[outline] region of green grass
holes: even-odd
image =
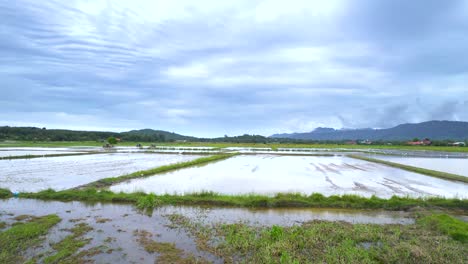
[[[388,199],[379,198],[374,196],[368,198],[355,195],[333,195],[327,197],[321,194],[315,193],[311,195],[293,194],[278,194],[274,196],[257,195],[253,194],[249,195],[224,195],[211,192],[206,192],[181,195],[160,195],[140,193],[116,193],[105,190],[97,190],[93,188],[79,190],[71,190],[59,191],[47,190],[36,193],[20,193],[18,197],[48,200],[102,202],[112,202],[133,203],[143,209],[150,208],[162,205],[202,205],[219,206],[265,208],[307,207],[316,208],[344,208],[367,209],[406,210],[416,207],[431,208],[443,208],[455,210],[468,210],[468,199],[450,199],[433,197],[429,198],[415,198],[394,196]]]
[[[313,221],[288,227],[278,226],[253,226],[242,223],[205,225],[201,222],[192,222],[187,218],[181,215],[170,215],[171,227],[185,229],[195,238],[198,248],[202,249],[220,257],[227,263],[371,263],[468,263],[468,248],[465,243],[454,239],[424,224],[398,225],[352,224],[341,222]],[[452,217],[444,216],[453,221]],[[427,221],[424,217],[421,222]],[[461,225],[457,221],[456,226]]]
[[[116,146],[134,146],[138,143],[142,144],[144,146],[148,146],[155,143],[158,146],[171,146],[194,147],[213,147],[217,148],[234,147],[269,147],[274,149],[281,148],[313,148],[334,149],[341,148],[353,150],[354,149],[384,149],[407,150],[411,151],[416,150],[444,151],[451,152],[468,152],[468,147],[442,146],[417,146],[395,145],[358,145],[336,144],[321,144],[299,143],[270,143],[266,144],[262,143],[230,143],[198,142],[121,142]],[[0,142],[0,147],[62,147],[85,146],[102,146],[103,142],[89,141],[69,141],[47,142],[15,141],[7,141],[5,142]]]
[[[76,255],[79,249],[80,249],[86,245],[91,241],[91,238],[83,238],[83,236],[89,232],[94,229],[86,223],[80,223],[71,229],[71,234],[59,242],[50,246],[57,252],[53,255],[49,256],[45,258],[43,262],[46,264],[65,263],[76,263],[78,258]]]
[[[44,239],[43,236],[48,233],[48,230],[62,220],[56,215],[48,215],[46,216],[34,218],[29,222],[15,225],[9,229],[0,233],[0,263],[20,263],[24,262],[24,258],[20,255],[23,251],[31,247],[39,244]]]
[[[454,239],[466,243],[468,242],[468,223],[454,218],[449,216],[445,214],[435,214],[428,216],[424,217],[417,222],[422,225],[439,231],[452,237]]]
[[[199,165],[203,165],[211,162],[223,160],[237,155],[238,154],[216,154],[218,155],[213,155],[196,159],[191,161],[183,162],[167,165],[162,166],[147,170],[143,170],[120,176],[101,179],[78,187],[76,189],[86,188],[91,187],[96,188],[100,188],[107,187],[114,184],[132,179],[146,177],[161,173],[167,172],[180,169]]]
[[[361,156],[359,155],[348,155],[348,157],[376,163],[383,164],[389,166],[394,167],[413,172],[430,176],[448,180],[464,182],[464,183],[468,183],[468,177],[463,176],[449,173],[432,170],[417,167],[391,162],[373,158]]]
[[[0,157],[0,160],[4,160],[23,159],[44,158],[49,157],[53,157],[72,156],[90,155],[95,154],[104,154],[106,153],[96,152],[88,152],[86,153],[68,153],[54,154],[34,155],[28,155],[12,156]]]

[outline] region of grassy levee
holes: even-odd
[[[40,243],[43,239],[43,235],[47,234],[49,229],[62,220],[56,215],[46,215],[48,216],[37,217],[33,218],[30,222],[18,224],[0,233],[0,263],[22,263],[26,260],[20,255],[23,251]]]
[[[116,193],[106,190],[99,190],[92,188],[77,190],[67,190],[61,191],[47,190],[35,193],[20,193],[18,197],[47,200],[74,201],[97,202],[114,202],[131,203],[136,205],[142,209],[151,208],[163,205],[197,205],[216,206],[239,207],[262,208],[284,208],[288,207],[305,208],[338,208],[363,209],[408,210],[415,207],[428,208],[442,208],[446,209],[468,211],[468,199],[451,199],[434,197],[422,198],[415,198],[394,196],[388,199],[381,198],[374,196],[368,198],[356,195],[333,195],[328,197],[318,193],[308,195],[289,193],[271,196],[250,194],[248,195],[224,195],[211,192],[196,193],[181,195],[174,195],[166,194],[162,195],[146,194],[141,192],[133,193]]]
[[[468,177],[463,176],[444,172],[426,169],[418,167],[411,166],[398,163],[391,162],[373,158],[361,156],[359,155],[348,155],[348,157],[376,163],[383,164],[389,166],[394,167],[413,172],[423,174],[429,176],[435,177],[448,180],[464,182],[464,183],[468,183]]]
[[[143,170],[120,176],[101,179],[72,189],[80,189],[92,187],[95,188],[100,188],[107,187],[114,184],[128,180],[137,178],[141,178],[151,176],[157,174],[198,165],[203,165],[212,162],[226,159],[237,155],[237,153],[232,153],[228,154],[220,154],[203,157],[190,161],[177,163],[158,167],[147,170]]]
[[[99,154],[105,154],[105,152],[87,152],[85,153],[68,153],[54,154],[34,155],[26,155],[14,156],[10,156],[0,157],[0,160],[4,160],[23,159],[44,158],[51,157],[55,157],[74,156],[88,155]]]
[[[278,148],[307,148],[330,149],[347,149],[351,150],[358,149],[385,149],[417,151],[419,150],[432,151],[459,152],[468,152],[468,147],[446,146],[420,146],[398,145],[358,145],[336,144],[314,143],[241,143],[219,142],[122,142],[117,145],[120,146],[134,146],[139,143],[145,146],[156,144],[157,146],[178,147],[212,147],[216,148],[237,147],[248,147],[271,148],[275,150]],[[3,147],[62,147],[85,146],[102,146],[103,142],[89,141],[42,141],[37,142],[29,141],[16,141],[12,142],[0,142],[0,149]]]

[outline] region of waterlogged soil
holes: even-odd
[[[448,181],[374,163],[358,160],[343,156],[322,157],[318,156],[247,155],[241,155],[222,161],[203,166],[183,169],[142,179],[135,179],[109,187],[113,191],[133,192],[138,191],[160,194],[180,194],[207,191],[211,191],[224,194],[247,194],[251,193],[266,194],[297,192],[306,194],[321,193],[325,195],[344,194],[355,194],[369,197],[373,195],[385,198],[395,195],[416,197],[425,196],[468,197],[468,184]]]
[[[468,177],[468,158],[452,158],[438,157],[440,158],[432,157],[433,158],[425,157],[403,157],[380,155],[369,155],[369,157],[406,165],[418,167],[433,170],[456,174]]]
[[[119,176],[137,171],[144,170],[170,164],[193,160],[201,156],[195,155],[157,154],[131,153],[113,153],[109,154],[102,154],[73,156],[53,157],[30,159],[0,160],[0,188],[7,188],[14,192],[34,192],[51,188],[57,190],[62,190],[78,186],[103,178]]]
[[[443,151],[421,150],[409,150],[387,149],[361,149],[357,151],[370,153],[368,152],[379,154],[399,156],[406,157],[411,157],[442,158],[468,158],[468,152],[449,152]]]
[[[0,158],[7,157],[21,156],[32,155],[36,156],[39,155],[62,154],[71,154],[86,153],[86,151],[77,151],[70,149],[62,148],[58,149],[44,148],[0,148]]]
[[[90,227],[81,239],[88,241],[77,253],[82,252],[86,259],[96,263],[154,263],[164,252],[147,251],[149,245],[154,245],[156,249],[161,248],[172,248],[182,258],[187,258],[216,263],[223,263],[222,259],[199,249],[194,238],[188,233],[182,229],[175,227],[172,221],[174,215],[181,216],[193,222],[201,222],[207,225],[241,223],[254,226],[292,226],[315,220],[342,221],[353,223],[393,224],[411,224],[415,222],[408,213],[400,212],[312,209],[272,209],[256,210],[228,208],[184,207],[163,206],[150,212],[142,212],[129,205],[113,204],[87,204],[80,202],[63,202],[13,198],[5,200],[0,200],[0,222],[4,223],[6,229],[19,221],[26,221],[32,217],[52,214],[56,214],[63,220],[51,229],[46,239],[39,247],[30,249],[24,254],[28,258],[37,257],[40,263],[47,257],[56,254],[53,246],[71,234],[70,230],[79,225],[86,225]]]

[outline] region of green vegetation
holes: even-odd
[[[217,154],[219,155],[214,155],[200,158],[190,161],[161,166],[156,168],[134,172],[133,173],[116,177],[106,178],[95,181],[79,187],[77,189],[89,187],[100,188],[105,187],[121,182],[132,179],[139,178],[147,177],[153,175],[167,172],[179,169],[199,165],[203,165],[208,163],[225,159],[229,158],[238,154]]]
[[[468,183],[468,177],[463,176],[449,173],[432,170],[417,167],[396,163],[382,160],[368,157],[364,157],[359,155],[348,155],[348,156],[353,158],[371,162],[378,163],[398,168],[405,170],[422,174],[443,179]]]
[[[419,220],[420,224],[425,226],[439,231],[450,236],[454,239],[463,242],[468,242],[468,223],[454,218],[449,216],[445,214],[432,214],[434,215],[426,216]]]
[[[31,247],[39,244],[44,239],[43,235],[47,234],[48,230],[58,223],[61,219],[56,215],[46,215],[48,216],[36,217],[26,223],[20,223],[0,233],[0,263],[21,263],[26,260],[20,255],[23,251]]]
[[[0,188],[0,199],[9,198],[13,196],[13,194],[10,190],[2,188]]]
[[[165,131],[148,129],[128,131],[119,133],[117,132],[93,131],[79,131],[60,129],[51,129],[32,127],[18,127],[0,126],[0,140],[33,141],[88,141],[103,142],[110,137],[120,138],[124,141],[135,142],[139,141],[146,142],[163,142],[167,141],[169,142],[177,140],[189,140],[193,141],[196,138],[181,135]]]
[[[85,153],[68,153],[54,154],[34,155],[28,155],[14,156],[10,156],[0,157],[0,160],[4,160],[21,159],[43,158],[49,157],[53,157],[72,156],[90,155],[95,154],[104,154],[100,152],[87,152]]]
[[[306,148],[329,149],[340,150],[338,149],[350,150],[389,149],[398,150],[419,151],[417,150],[426,151],[464,152],[468,152],[468,147],[450,146],[419,146],[397,145],[351,145],[343,143],[315,143],[305,142],[301,143],[297,142],[295,143],[287,142],[281,143],[277,142],[267,143],[247,143],[225,142],[157,142],[157,146],[190,147],[210,147],[219,148],[234,147],[271,148],[275,150],[279,148]],[[0,143],[0,147],[62,147],[85,146],[94,146],[101,147],[104,143],[101,141],[5,141]],[[118,144],[122,146],[134,146],[138,142],[145,146],[149,146],[155,142],[141,140],[139,141],[123,141]]]
[[[142,209],[163,205],[199,205],[222,206],[264,208],[306,207],[325,208],[344,208],[367,209],[406,210],[416,207],[429,208],[443,208],[455,210],[468,210],[468,200],[464,199],[450,199],[433,197],[427,198],[415,198],[394,196],[388,199],[380,198],[373,196],[369,198],[353,195],[333,195],[327,197],[319,193],[315,193],[310,195],[294,194],[277,194],[273,196],[257,195],[253,194],[247,195],[225,195],[208,192],[180,195],[160,195],[139,193],[116,193],[105,190],[97,190],[92,188],[77,190],[67,190],[61,191],[47,190],[36,193],[20,193],[18,197],[48,200],[102,202],[114,202],[133,203],[137,205]]]
[[[114,145],[118,143],[117,139],[114,137],[112,136],[108,138],[107,141],[109,144]]]
[[[168,217],[173,223],[171,227],[177,227],[185,229],[195,237],[199,249],[206,250],[224,259],[225,263],[232,263],[240,260],[244,263],[468,263],[468,247],[462,242],[455,240],[424,224],[427,218],[422,218],[420,222],[410,225],[351,224],[343,222],[313,221],[289,227],[275,226],[270,227],[262,226],[252,226],[241,223],[205,225],[201,222],[195,223],[180,215],[172,215]],[[445,217],[449,219],[455,220],[445,214]]]
[[[73,234],[66,237],[61,241],[55,244],[51,245],[53,249],[57,251],[54,255],[45,258],[43,262],[47,264],[60,263],[78,263],[77,261],[82,256],[76,254],[78,251],[80,249],[86,245],[91,241],[91,238],[83,238],[84,235],[94,229],[87,224],[83,223],[79,223],[69,231]]]

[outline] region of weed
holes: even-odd
[[[47,234],[48,230],[62,220],[56,215],[46,215],[48,216],[37,217],[33,218],[30,222],[18,224],[0,233],[0,263],[18,263],[26,261],[20,254],[26,249],[39,244],[44,239],[43,235]]]

